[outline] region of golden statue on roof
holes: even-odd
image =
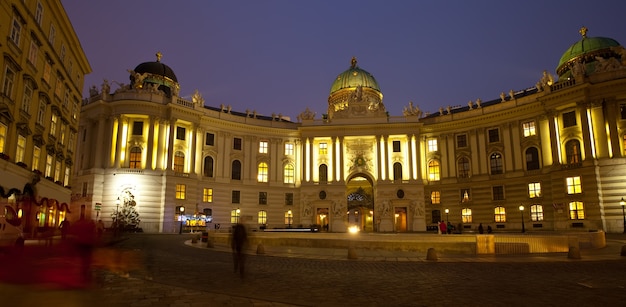
[[[579,32],[582,36],[584,38],[588,37],[586,35],[586,34],[588,30],[588,27],[587,29],[584,25],[579,31]]]
[[[162,54],[159,50],[156,54],[157,60],[157,62],[161,62],[160,61],[162,57]]]
[[[351,60],[351,68],[355,68],[357,63],[357,61],[356,57],[353,56]]]

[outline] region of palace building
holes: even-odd
[[[522,90],[503,92],[496,99],[470,101],[467,105],[441,108],[437,113],[427,114],[409,102],[400,116],[387,113],[378,81],[353,58],[348,68],[331,80],[326,113],[319,116],[306,108],[294,122],[275,113],[270,116],[233,110],[228,106],[208,106],[198,91],[188,101],[179,96],[180,86],[173,70],[162,61],[160,52],[155,61],[142,63],[129,71],[129,84],[112,89],[106,80],[100,89],[93,87],[82,105],[72,183],[73,197],[71,208],[85,206],[87,212],[111,225],[116,220],[126,227],[141,227],[142,231],[166,233],[224,227],[243,222],[252,229],[313,228],[323,231],[345,232],[352,226],[363,232],[422,232],[434,230],[438,221],[449,221],[461,231],[475,230],[480,224],[498,231],[520,231],[524,226],[530,231],[604,230],[608,232],[623,232],[623,202],[626,191],[626,50],[614,39],[588,36],[583,27],[581,39],[565,49],[559,61],[555,54],[556,74],[537,72],[538,83]]]
[[[0,214],[8,215],[7,209],[16,212],[27,235],[35,235],[39,232],[58,228],[59,223],[75,211],[77,220],[80,207],[70,209],[71,197],[71,178],[73,171],[82,93],[85,75],[92,71],[72,25],[60,1],[18,0],[0,1],[0,70]]]

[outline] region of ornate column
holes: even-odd
[[[587,112],[587,103],[577,103],[577,109],[580,114],[580,125],[583,137],[582,136],[583,142],[582,146],[584,150],[584,160],[591,160],[595,157],[593,157],[592,149],[597,144],[591,144],[596,142],[592,138],[592,130],[594,135],[595,135],[594,127],[589,127],[589,118]]]
[[[167,137],[166,129],[166,125],[167,121],[163,119],[157,119],[158,125],[158,133],[157,137],[158,141],[157,150],[157,154],[156,169],[160,170],[164,170],[166,167],[166,163],[164,163],[164,156],[166,148],[166,135]]]
[[[190,145],[190,163],[189,170],[190,174],[195,174],[197,173],[196,169],[197,143],[198,136],[197,138],[198,130],[198,124],[193,123],[192,130],[190,141],[189,139],[190,144],[188,143],[188,147]]]
[[[561,164],[560,155],[559,157],[560,149],[560,141],[558,135],[558,130],[557,132],[558,127],[556,125],[556,117],[552,111],[548,114],[548,122],[550,134],[550,139],[552,158],[554,165]]]
[[[155,118],[154,116],[150,116],[148,120],[149,123],[148,128],[148,132],[146,154],[146,159],[145,168],[151,170],[153,169],[152,160],[153,162],[154,148],[154,126]]]
[[[120,168],[122,151],[121,149],[122,145],[123,131],[123,127],[124,119],[122,115],[118,115],[117,118],[117,133],[115,145],[115,153],[114,168]]]
[[[174,143],[176,128],[176,120],[174,119],[170,119],[169,124],[169,136],[167,142],[167,155],[165,165],[165,169],[170,170],[174,169],[173,168],[173,161],[174,153],[173,155],[174,147]]]
[[[102,140],[96,140],[94,156],[94,168],[102,168],[104,164],[108,166],[108,163],[105,164],[103,160],[102,155],[104,151],[103,147],[105,142]],[[106,118],[103,114],[99,114],[97,122],[98,126],[97,127],[97,136],[102,136],[106,134],[104,134],[105,126],[105,122]]]

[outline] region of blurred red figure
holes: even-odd
[[[92,255],[96,237],[96,226],[93,220],[84,218],[86,217],[82,213],[80,219],[75,223],[71,229],[72,236],[75,247],[81,259],[81,272],[85,283],[91,282],[91,271]]]

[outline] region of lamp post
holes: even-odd
[[[182,234],[183,222],[183,216],[185,209],[185,207],[184,206],[180,206],[179,209],[180,214],[179,219],[180,217],[180,223],[179,234]]]
[[[622,196],[620,203],[621,207],[622,207],[623,217],[623,229],[624,227],[623,233],[626,233],[626,214],[625,212],[626,202]]]
[[[446,222],[449,223],[449,209],[446,208],[445,210],[446,216]]]
[[[525,209],[523,205],[521,205],[520,204],[519,209],[521,213],[522,228],[521,232],[524,233],[525,233],[524,215],[524,209]]]

